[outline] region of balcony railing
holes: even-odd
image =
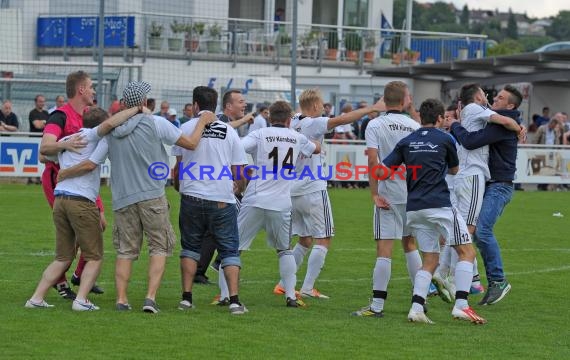
[[[184,58],[190,63],[195,59],[221,60],[235,62],[259,62],[279,64],[291,62],[292,48],[296,46],[298,56],[297,61],[301,64],[323,66],[352,66],[369,67],[373,65],[390,66],[401,66],[410,64],[447,62],[452,60],[484,57],[486,53],[486,35],[424,32],[374,28],[344,27],[316,24],[302,24],[298,26],[298,38],[296,44],[291,43],[292,23],[282,22],[206,17],[192,17],[169,14],[138,13],[125,16],[114,14],[105,19],[106,32],[114,35],[112,41],[105,44],[105,55],[121,55],[128,63],[135,55],[145,59],[149,57]],[[38,55],[61,53],[65,61],[70,54],[92,53],[95,58],[98,23],[94,15],[64,18],[48,16],[38,18]],[[46,44],[39,35],[44,34],[49,26],[60,39]],[[74,27],[81,23],[82,43],[77,43]]]

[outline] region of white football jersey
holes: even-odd
[[[96,149],[101,152],[106,153],[108,149],[107,142],[98,136],[97,128],[82,128],[78,133],[82,134],[83,139],[88,144],[77,153],[70,151],[63,151],[58,154],[58,159],[61,169],[65,169],[78,164],[85,160],[89,159]],[[95,169],[81,176],[70,178],[57,183],[55,190],[65,191],[71,193],[88,198],[92,201],[95,201],[99,193],[100,185],[100,162]],[[59,139],[59,142],[67,141],[72,135]]]
[[[366,129],[365,134],[366,144],[367,148],[373,148],[378,151],[379,163],[391,153],[399,141],[409,135],[416,130],[420,128],[419,124],[408,116],[399,112],[388,112],[370,121]],[[378,192],[392,204],[406,204],[407,200],[407,189],[406,180],[396,175],[393,180],[387,179],[378,181]]]
[[[243,206],[247,205],[264,209],[279,211],[291,209],[291,187],[299,173],[295,173],[295,165],[300,157],[310,157],[316,148],[315,144],[307,139],[307,137],[289,128],[278,126],[273,126],[253,131],[241,140],[246,152],[252,155],[255,166],[251,179],[247,187],[242,202]]]
[[[231,165],[243,165],[247,163],[246,155],[237,133],[230,125],[217,120],[204,129],[199,144],[195,150],[187,150],[175,145],[170,152],[174,156],[182,156],[182,164],[179,175],[180,183],[180,193],[211,201],[230,203],[236,202],[233,190],[233,179],[231,171]],[[193,118],[181,126],[182,133],[188,136],[192,134],[199,120],[198,118]]]
[[[301,154],[296,164],[296,170],[298,175],[305,169],[310,169],[311,173],[315,179],[305,176],[301,179],[294,182],[291,189],[291,196],[299,196],[327,189],[327,181],[319,179],[319,175],[326,176],[327,174],[322,167],[325,162],[325,154],[322,150],[321,153],[308,156]],[[296,116],[292,119],[290,128],[302,134],[309,139],[317,142],[322,145],[324,139],[324,135],[329,132],[328,125],[329,117],[323,117],[314,118],[306,117],[300,119]]]
[[[488,168],[489,146],[487,145],[470,151],[461,146],[458,146],[459,170],[456,176],[457,179],[475,175],[483,175],[486,180],[490,179],[490,173]],[[487,124],[491,115],[496,114],[494,111],[481,105],[470,103],[461,112],[461,124],[467,131],[472,132],[483,129]]]

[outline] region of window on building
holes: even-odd
[[[346,26],[351,26],[368,27],[368,16],[369,0],[344,0],[344,15],[343,24]]]

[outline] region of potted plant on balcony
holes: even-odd
[[[161,37],[164,30],[164,26],[153,21],[150,26],[149,31],[148,29],[149,37],[149,49],[152,50],[161,50],[162,46],[163,38]]]
[[[358,54],[362,49],[362,39],[361,35],[355,32],[348,32],[345,37],[345,45],[347,53],[346,56],[348,61],[358,61]]]
[[[214,23],[208,27],[208,31],[209,37],[207,44],[208,53],[222,53],[221,40],[222,29],[221,25]]]
[[[177,35],[182,34],[186,32],[187,27],[188,26],[184,23],[179,22],[175,20],[169,25],[174,36],[167,39],[168,47],[169,51],[179,52],[182,47],[182,43],[183,39]]]
[[[337,59],[338,47],[338,34],[336,30],[333,30],[328,32],[327,37],[327,47],[326,58],[330,60],[335,60]]]
[[[364,55],[364,61],[369,63],[373,63],[374,59],[374,54],[376,47],[378,44],[378,42],[373,32],[371,31],[366,34],[366,35],[364,39],[364,44],[365,48]]]
[[[205,23],[201,22],[195,22],[192,24],[187,24],[186,33],[186,42],[185,46],[187,50],[191,50],[193,52],[197,51],[199,47],[200,42],[200,38],[204,35],[205,29]]]
[[[290,45],[292,41],[291,37],[284,31],[280,31],[279,33],[278,40],[278,53],[279,57],[289,57],[290,53]]]

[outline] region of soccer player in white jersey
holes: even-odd
[[[293,249],[293,254],[297,267],[300,267],[305,256],[314,242],[314,245],[308,260],[307,272],[301,290],[301,295],[305,297],[318,298],[329,298],[321,293],[313,286],[324,264],[334,230],[333,218],[327,188],[327,182],[318,178],[325,175],[322,168],[324,161],[324,154],[319,155],[307,156],[301,155],[296,164],[297,173],[301,173],[301,169],[310,169],[313,178],[306,176],[293,182],[291,191],[293,211],[292,216],[292,233],[299,236],[299,240]],[[294,118],[290,127],[308,138],[322,144],[325,134],[337,126],[352,123],[372,111],[378,111],[382,109],[380,103],[332,118],[322,117],[324,103],[319,89],[305,89],[299,97],[299,104],[303,115]],[[274,294],[283,294],[284,290],[281,284],[277,284],[274,289]]]
[[[490,175],[488,165],[489,145],[473,150],[467,150],[463,147],[459,146],[458,154],[460,162],[459,169],[454,181],[454,190],[456,197],[458,211],[465,220],[468,226],[470,234],[474,234],[482,203],[485,189],[485,182],[490,179]],[[460,113],[461,123],[464,128],[471,132],[480,130],[485,127],[488,122],[496,123],[504,126],[508,129],[519,133],[522,129],[515,120],[498,114],[487,107],[488,103],[486,95],[478,84],[466,84],[461,88],[460,95],[461,106]],[[474,276],[471,288],[471,293],[480,293],[484,291],[481,284],[476,259],[474,265]]]
[[[193,308],[193,283],[201,253],[201,247],[205,237],[209,232],[213,238],[221,258],[221,267],[223,271],[218,276],[225,276],[229,290],[229,310],[232,315],[240,315],[246,313],[247,309],[239,300],[238,292],[241,263],[238,250],[239,246],[236,201],[234,195],[234,180],[240,171],[238,167],[247,163],[246,155],[237,133],[232,127],[217,119],[202,131],[200,142],[194,150],[185,150],[177,146],[172,147],[172,155],[176,155],[179,165],[178,176],[180,183],[181,202],[179,219],[181,238],[181,247],[182,299],[179,304],[179,310],[189,310]],[[217,102],[217,92],[211,88],[200,86],[193,89],[193,99],[194,115],[207,111],[214,112]],[[196,117],[181,126],[182,134],[192,134],[199,124],[200,120]]]
[[[421,269],[417,271],[414,283],[412,306],[408,314],[408,321],[434,324],[426,315],[424,307],[432,276],[438,264],[439,252],[439,239],[442,235],[449,244],[455,248],[460,258],[455,271],[456,299],[452,312],[454,318],[469,321],[476,324],[483,324],[487,321],[476,314],[467,301],[472,274],[475,251],[472,245],[472,239],[462,218],[451,205],[448,187],[444,178],[446,172],[457,173],[459,160],[452,138],[438,129],[443,121],[444,107],[440,101],[433,99],[427,99],[420,105],[420,112],[422,127],[400,141],[389,155],[383,159],[384,165],[391,169],[404,163],[408,167],[406,176],[407,194],[406,214],[408,226],[415,237],[423,254],[423,264]],[[412,165],[417,168],[410,171]]]
[[[286,306],[291,307],[305,306],[303,302],[297,299],[295,294],[296,274],[296,262],[290,247],[291,211],[292,204],[290,192],[293,179],[299,175],[294,172],[294,166],[300,156],[309,157],[320,152],[320,144],[309,140],[303,135],[289,128],[292,114],[292,110],[289,104],[283,101],[277,101],[269,107],[271,126],[253,131],[241,140],[247,153],[252,155],[255,165],[253,173],[249,176],[251,180],[247,185],[238,217],[238,224],[240,243],[240,250],[248,249],[256,235],[262,228],[266,230],[268,244],[276,250],[279,260],[279,271],[285,290]]]
[[[371,195],[374,205],[374,212],[373,223],[377,257],[373,273],[373,297],[370,305],[354,312],[355,316],[383,317],[384,303],[387,297],[387,289],[391,274],[391,260],[394,241],[401,239],[405,254],[407,266],[412,285],[417,271],[422,265],[422,261],[414,241],[406,224],[406,197],[407,193],[405,179],[402,174],[393,176],[385,181],[378,182],[377,177],[369,175],[369,180]],[[383,101],[385,105],[386,112],[370,122],[366,129],[365,135],[369,169],[379,166],[379,161],[390,153],[399,141],[420,127],[418,123],[407,115],[402,112],[412,105],[409,91],[407,85],[400,81],[394,81],[387,84],[384,90]]]
[[[99,193],[100,181],[99,165],[92,171],[88,172],[81,176],[68,179],[59,179],[54,191],[55,199],[53,211],[53,216],[56,229],[56,248],[55,259],[45,270],[35,292],[25,305],[26,308],[48,308],[54,306],[47,303],[44,298],[49,289],[62,275],[66,271],[76,254],[76,243],[80,247],[83,255],[87,261],[81,279],[79,290],[71,308],[76,311],[90,311],[99,310],[99,307],[90,302],[87,297],[99,274],[102,265],[103,249],[103,239],[102,234],[104,227],[100,220],[99,211],[95,201]],[[140,109],[134,108],[115,114],[110,120],[106,111],[99,108],[92,108],[83,117],[84,127],[76,134],[62,138],[58,143],[59,150],[69,150],[58,153],[58,159],[62,170],[77,164],[88,158],[96,151],[102,151],[106,153],[107,142],[99,141],[102,137],[137,113]],[[83,142],[81,149],[73,148],[78,135]]]

